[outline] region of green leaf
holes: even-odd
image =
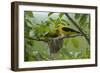
[[[64,25],[65,24],[69,25],[67,20],[63,19],[61,19],[61,21]]]
[[[50,22],[49,21],[45,21],[45,23],[48,27],[50,24]]]
[[[25,11],[25,16],[32,17],[34,17],[32,11]]]
[[[55,21],[51,18],[48,19],[53,22]]]
[[[75,15],[75,19],[79,19],[80,18],[80,14],[78,13],[76,14]]]
[[[79,41],[76,39],[72,39],[71,41],[74,47],[77,48],[79,47]]]
[[[32,23],[29,19],[25,19],[25,21],[30,23],[31,25]]]
[[[48,16],[50,16],[54,13],[52,12],[50,12],[49,11]]]
[[[48,18],[51,23],[54,24],[55,24],[55,20],[52,18]]]
[[[30,21],[28,20],[29,21],[26,20],[25,22],[28,27],[32,28],[32,25]]]
[[[67,45],[69,41],[69,39],[64,39],[64,44]]]
[[[60,18],[57,18],[55,21],[55,23],[56,25],[60,23],[61,23]]]
[[[59,16],[61,19],[62,17],[64,14],[65,13],[60,13]]]
[[[79,21],[80,25],[82,25],[86,24],[87,20],[87,14],[83,14],[80,19]]]
[[[85,49],[84,47],[85,50],[82,51],[81,57],[84,59],[84,58],[87,59],[85,58],[90,58],[90,51],[86,49],[88,48]]]

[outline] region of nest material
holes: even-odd
[[[63,39],[55,38],[51,38],[49,42],[49,50],[51,54],[55,54],[56,53],[62,48],[63,44]]]

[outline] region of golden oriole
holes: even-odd
[[[56,26],[56,30],[60,33],[59,34],[63,36],[67,36],[75,34],[79,34],[80,32],[68,27],[61,24],[59,24]]]

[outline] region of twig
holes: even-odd
[[[77,27],[77,28],[80,32],[85,38],[90,45],[90,40],[87,36],[78,25],[78,23],[76,23],[66,12],[65,14],[70,21],[72,22],[75,27]]]
[[[74,35],[66,36],[62,37],[62,39],[67,38],[71,38],[79,36],[82,36],[82,34],[78,34]]]

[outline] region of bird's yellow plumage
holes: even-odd
[[[78,34],[79,32],[73,29],[68,27],[61,24],[59,24],[56,26],[58,33],[59,31],[60,35],[65,36],[73,35],[74,34]]]
[[[47,32],[45,35],[46,37],[55,38],[59,36],[59,33],[58,35],[56,31],[51,31],[53,32]]]

